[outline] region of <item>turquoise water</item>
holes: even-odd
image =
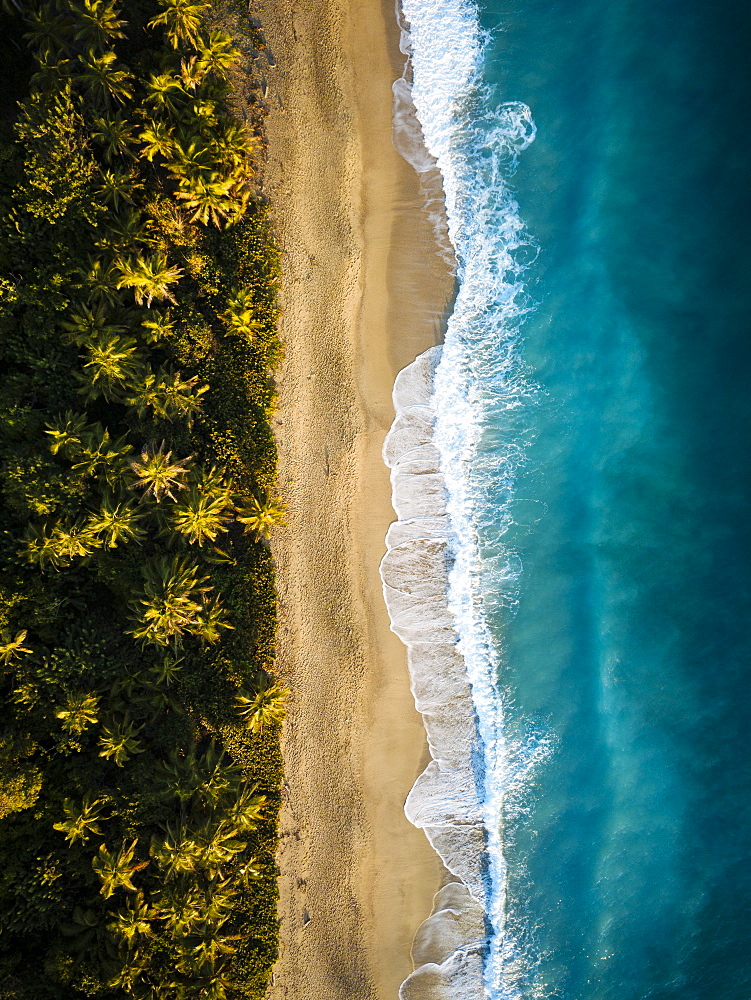
[[[751,995],[751,823],[750,556],[751,469],[749,465],[751,269],[751,146],[749,142],[751,18],[746,4],[621,1],[613,3],[504,3],[485,6],[481,21],[495,30],[485,70],[501,92],[530,105],[537,127],[537,139],[521,159],[514,183],[522,217],[541,249],[527,281],[539,304],[524,328],[523,356],[544,395],[530,417],[537,436],[516,491],[545,504],[545,516],[515,540],[524,565],[518,611],[511,621],[494,620],[496,635],[505,648],[503,686],[514,697],[517,725],[533,720],[555,736],[555,749],[535,776],[529,815],[516,825],[509,860],[509,913],[541,963],[528,979],[544,996],[745,1000]]]
[[[487,754],[477,780],[487,831],[490,944],[484,989],[491,996],[583,1000],[745,1000],[751,997],[751,582],[749,419],[751,407],[751,142],[751,9],[738,2],[599,0],[471,2],[405,0],[404,10],[413,20],[415,100],[428,145],[442,169],[462,291],[435,384],[436,424],[454,529],[454,611],[475,694],[479,744]],[[472,659],[479,648],[496,691],[485,691]],[[479,288],[494,269],[495,285]],[[443,118],[438,97],[449,92]]]

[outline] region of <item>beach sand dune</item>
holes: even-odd
[[[422,834],[403,817],[403,800],[428,758],[423,729],[410,695],[404,647],[390,631],[378,573],[387,528],[392,519],[389,477],[379,452],[393,416],[391,393],[395,374],[421,351],[440,340],[443,317],[454,283],[439,253],[416,174],[394,150],[391,139],[391,83],[402,71],[392,0],[258,0],[252,5],[269,45],[267,102],[270,151],[265,188],[275,207],[284,268],[282,335],[286,345],[276,429],[280,451],[280,487],[289,505],[289,527],[274,540],[280,598],[279,666],[293,694],[283,740],[286,769],[280,852],[281,952],[269,996],[294,1000],[351,1000],[396,997],[400,982],[411,972],[410,943],[443,880],[443,869]]]

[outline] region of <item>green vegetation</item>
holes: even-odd
[[[263,995],[277,950],[275,849],[281,778],[279,734],[287,693],[273,675],[276,613],[273,568],[266,539],[285,513],[276,491],[274,441],[269,425],[280,346],[276,336],[278,263],[266,209],[255,195],[254,170],[260,139],[233,114],[233,76],[240,55],[217,19],[240,23],[232,9],[190,0],[132,0],[119,8],[110,0],[5,0],[0,20],[3,85],[0,101],[0,740],[0,1000],[255,998]]]

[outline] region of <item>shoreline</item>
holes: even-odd
[[[274,207],[284,272],[281,333],[288,349],[279,382],[280,404],[276,419],[280,488],[289,504],[289,527],[274,538],[280,604],[279,671],[293,691],[283,741],[286,778],[280,829],[280,955],[268,996],[303,1000],[394,996],[412,968],[409,946],[443,881],[444,869],[422,832],[409,824],[403,812],[404,800],[429,758],[424,730],[409,688],[405,647],[390,630],[378,570],[388,526],[395,518],[381,447],[394,415],[391,394],[396,373],[441,338],[444,311],[453,294],[453,280],[437,246],[417,175],[391,143],[391,83],[403,70],[392,0],[369,0],[354,11],[342,0],[315,0],[301,13],[290,0],[258,0],[253,7],[269,46],[266,192]]]

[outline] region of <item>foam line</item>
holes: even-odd
[[[395,421],[384,445],[384,460],[390,465],[394,504],[400,519],[389,527],[386,553],[379,568],[392,628],[407,645],[411,687],[417,709],[423,716],[432,760],[411,791],[404,809],[411,822],[423,830],[448,869],[462,881],[439,892],[433,914],[418,933],[413,952],[417,968],[399,991],[403,1000],[461,996],[484,998],[482,956],[486,941],[486,839],[476,765],[480,744],[465,663],[458,650],[458,638],[447,600],[451,529],[446,511],[446,495],[438,451],[432,443],[434,414],[430,404],[434,371],[442,348],[432,348],[400,373],[394,388]],[[454,907],[444,905],[450,895]]]
[[[436,164],[442,178],[449,237],[455,257],[459,291],[442,347],[426,352],[398,376],[394,389],[395,420],[384,447],[384,459],[392,470],[393,503],[399,520],[389,530],[381,572],[393,630],[407,643],[413,693],[425,722],[432,761],[411,792],[406,805],[407,816],[424,830],[449,870],[463,882],[472,907],[482,909],[485,933],[482,946],[476,936],[403,985],[403,996],[515,998],[516,947],[506,934],[505,888],[506,874],[502,826],[504,797],[515,779],[504,731],[504,712],[498,681],[501,664],[486,619],[485,594],[493,592],[493,602],[514,606],[520,563],[501,537],[511,520],[514,483],[525,445],[515,432],[515,416],[533,394],[519,361],[518,331],[529,306],[522,283],[531,248],[508,183],[519,153],[534,140],[535,130],[529,110],[523,103],[498,103],[482,81],[484,38],[472,0],[402,0],[402,51],[409,57],[404,75],[395,87],[395,143],[423,174]],[[483,565],[478,544],[478,526],[488,520],[489,501],[498,529],[495,559]],[[508,426],[508,434],[482,450],[487,427]]]

